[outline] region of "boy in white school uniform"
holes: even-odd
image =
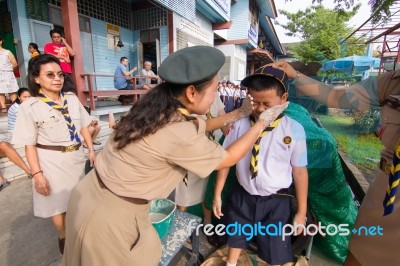
[[[298,203],[298,208],[293,220],[294,225],[305,225],[306,219],[308,184],[306,136],[301,124],[286,116],[282,112],[261,134],[252,150],[243,157],[236,165],[236,172],[239,185],[233,193],[229,201],[226,214],[228,224],[252,225],[260,223],[264,226],[271,224],[278,226],[290,223],[291,197],[288,193],[288,189],[292,182],[293,177],[296,190],[296,196]],[[260,67],[255,73],[242,81],[242,85],[246,87],[254,102],[252,115],[241,119],[235,122],[223,145],[225,148],[244,134],[258,118],[262,112],[274,106],[287,105],[288,94],[286,87],[286,74],[282,71],[271,67]],[[290,237],[275,236],[255,234],[258,246],[258,256],[271,265],[280,265],[292,261]],[[236,265],[242,249],[246,249],[250,240],[247,234],[228,235],[228,244],[229,248],[227,266]],[[229,168],[218,171],[214,196],[213,211],[217,218],[222,217],[221,206],[221,192],[225,183]],[[297,234],[302,233],[303,226],[298,226]]]

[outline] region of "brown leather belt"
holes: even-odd
[[[381,170],[389,174],[391,171],[392,164],[387,162],[386,159],[382,158],[380,160],[379,167]]]
[[[140,205],[144,205],[149,203],[149,200],[128,197],[120,196],[116,194],[112,191],[104,184],[95,168],[94,170],[97,178],[97,179],[101,188],[106,189],[118,197],[124,200],[134,204]]]
[[[70,152],[79,150],[80,146],[81,148],[81,143],[68,146],[62,146],[48,145],[44,145],[37,143],[36,146],[37,148],[49,150],[65,152]]]

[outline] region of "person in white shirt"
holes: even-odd
[[[292,182],[292,175],[295,185],[298,208],[293,220],[293,225],[305,225],[306,219],[308,183],[306,137],[303,126],[294,120],[284,115],[282,110],[274,112],[274,108],[281,106],[287,106],[288,95],[285,84],[286,78],[285,72],[271,67],[261,67],[255,74],[244,79],[241,84],[247,87],[250,95],[254,98],[253,113],[249,116],[236,121],[224,142],[223,146],[226,147],[242,136],[257,120],[261,118],[260,114],[267,110],[276,113],[276,119],[261,133],[252,150],[247,153],[236,165],[236,171],[239,185],[234,191],[229,201],[226,213],[228,224],[238,224],[242,226],[254,225],[260,223],[264,226],[275,225],[284,225],[290,223],[291,209],[291,196],[287,191]],[[256,238],[258,245],[258,256],[271,265],[280,265],[292,261],[291,242],[291,237],[274,236],[267,234],[255,234],[251,238]],[[227,262],[227,266],[236,265],[242,249],[247,248],[249,240],[247,235],[241,234],[228,235],[228,244],[229,248]],[[213,211],[217,218],[222,217],[221,206],[221,193],[229,171],[229,167],[218,171],[214,196]],[[304,228],[299,226],[296,233],[300,234]]]
[[[150,61],[146,61],[145,63],[144,61],[144,68],[141,70],[140,75],[139,87],[146,90],[149,90],[155,87],[158,84],[151,84],[151,81],[154,80],[158,80],[159,78],[159,76],[155,75],[155,73],[151,70],[152,64]]]

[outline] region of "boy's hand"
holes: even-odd
[[[215,216],[219,219],[220,219],[222,215],[223,217],[223,214],[221,210],[222,206],[222,201],[220,196],[214,196],[213,207],[213,212]]]
[[[307,219],[305,214],[296,213],[293,220],[293,225],[296,229],[296,224],[299,225],[304,225],[305,228]],[[304,228],[302,226],[298,226],[296,231],[295,234],[296,236],[301,234],[302,233]]]
[[[262,119],[266,121],[266,125],[268,126],[285,110],[288,106],[289,102],[286,102],[281,105],[277,105],[273,107],[269,108],[261,113],[259,117],[259,119]]]

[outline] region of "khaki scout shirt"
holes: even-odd
[[[201,119],[197,119],[199,124],[198,128],[192,121],[186,121],[171,123],[159,130],[155,133],[128,145],[120,150],[114,149],[115,143],[112,135],[109,139],[103,150],[96,159],[96,168],[102,180],[108,188],[116,194],[122,196],[145,199],[149,200],[161,198],[166,198],[184,177],[189,170],[200,177],[206,177],[215,169],[226,156],[226,151],[217,143],[209,140],[205,134],[205,122]]]
[[[372,107],[381,107],[380,111],[382,127],[385,128],[381,137],[381,141],[385,148],[381,153],[383,158],[390,162],[392,161],[394,150],[396,145],[400,139],[400,112],[384,104],[384,101],[391,95],[400,95],[400,69],[395,72],[388,72],[378,76],[369,78],[357,84],[351,86],[346,89],[346,95],[349,101],[355,104],[354,106],[359,105],[364,105]],[[360,90],[360,84],[364,91]]]
[[[76,140],[71,141],[68,127],[66,121],[60,111],[58,111],[36,97],[31,97],[31,98],[23,102],[20,106],[17,116],[16,123],[12,140],[12,144],[21,145],[34,145],[37,143],[44,145],[57,145],[68,146],[76,143]],[[91,118],[80,102],[76,95],[71,92],[65,94],[67,101],[69,114],[79,134],[82,127],[86,127],[91,123]],[[83,140],[82,135],[80,137],[82,142]]]

